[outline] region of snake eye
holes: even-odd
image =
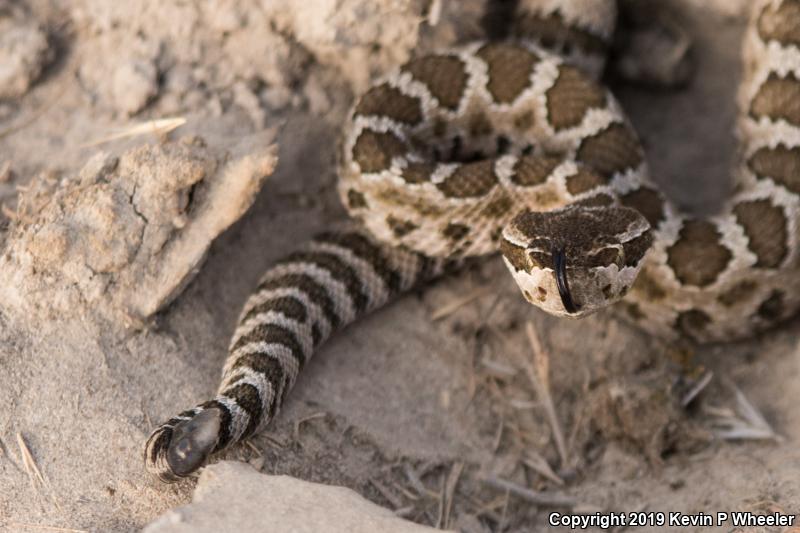
[[[569,287],[566,269],[566,256],[563,248],[561,249],[554,249],[552,253],[554,264],[554,272],[557,286],[562,303],[566,311],[571,314],[576,313],[578,310],[573,301]]]

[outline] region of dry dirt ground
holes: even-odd
[[[5,207],[0,218],[0,530],[36,532],[52,527],[83,531],[131,531],[191,498],[194,480],[165,486],[144,474],[140,447],[155,424],[213,394],[240,306],[265,267],[317,230],[344,216],[334,192],[336,143],[346,109],[371,78],[420,50],[482,35],[483,2],[443,0],[217,0],[202,2],[79,0],[0,1],[0,199]],[[472,532],[549,530],[547,515],[554,507],[574,511],[800,511],[800,351],[796,320],[765,336],[742,343],[704,347],[665,344],[645,336],[607,312],[577,322],[556,320],[526,306],[501,261],[494,259],[412,295],[354,325],[328,343],[305,371],[279,419],[266,431],[226,454],[264,471],[345,486],[413,521]],[[615,90],[644,139],[654,176],[677,201],[695,211],[713,209],[728,192],[728,170],[735,147],[732,128],[745,0],[663,0],[694,40],[697,71],[685,90],[662,91],[616,83]],[[268,145],[276,143],[279,162],[250,209],[212,244],[198,273],[205,246],[253,200],[248,194],[272,168]],[[177,117],[186,121],[179,129],[130,135],[137,123]],[[214,196],[233,174],[248,184],[239,200]],[[710,374],[712,380],[686,408],[680,404],[693,385]],[[178,180],[164,190],[149,175]],[[543,349],[535,356],[528,333],[535,332]]]

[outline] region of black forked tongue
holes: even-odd
[[[166,456],[167,462],[174,475],[181,477],[187,476],[202,466],[218,443],[221,416],[219,410],[215,408],[208,408],[189,420],[185,420],[174,427],[171,441]]]
[[[563,248],[553,250],[552,255],[554,263],[554,272],[557,286],[562,303],[566,311],[571,314],[577,312],[578,310],[573,301],[568,282],[566,268],[566,255]]]

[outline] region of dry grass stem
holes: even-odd
[[[488,514],[495,514],[496,510],[506,505],[508,500],[507,493],[502,496],[497,497],[489,502],[485,503],[479,502],[474,500],[470,500],[474,507],[477,508],[472,512],[476,516],[480,516]]]
[[[0,206],[0,210],[4,216],[10,220],[15,221],[19,219],[17,212],[8,207],[4,202]]]
[[[429,6],[426,17],[427,21],[430,26],[436,26],[439,22],[441,15],[443,3],[444,0],[432,0]]]
[[[288,445],[277,438],[271,435],[267,434],[262,434],[261,436],[267,443],[269,445],[277,449],[282,450],[286,448]]]
[[[455,491],[460,477],[464,467],[464,463],[456,462],[452,466],[446,479],[440,503],[440,513],[438,525],[437,527],[441,529],[448,529],[450,526],[452,509]]]
[[[435,524],[436,529],[443,529],[443,525],[446,502],[445,494],[446,486],[446,478],[442,476],[440,490],[438,494],[437,516]]]
[[[265,461],[264,456],[261,455],[254,457],[247,461],[255,470],[259,472],[262,471]]]
[[[749,400],[741,390],[733,384],[729,384],[735,395],[735,410],[710,406],[704,406],[704,410],[713,417],[714,432],[717,437],[724,440],[772,440],[780,443],[784,440],[782,436],[776,433],[760,412]]]
[[[498,531],[503,531],[506,529],[506,525],[508,513],[508,509],[510,502],[510,492],[506,489],[504,496],[504,503],[502,508],[502,512],[498,520]]]
[[[185,117],[171,117],[169,118],[157,119],[131,125],[115,133],[103,138],[81,145],[80,148],[85,148],[92,147],[112,141],[141,135],[152,134],[159,137],[166,134],[183,125],[188,121]]]
[[[392,485],[394,489],[401,493],[408,499],[414,501],[418,501],[420,498],[420,496],[412,492],[401,485],[397,481],[393,481]]]
[[[462,297],[452,300],[433,312],[431,315],[431,319],[435,321],[439,320],[453,313],[462,307],[486,294],[490,292],[492,288],[484,287],[479,287]]]
[[[17,432],[16,437],[19,450],[23,465],[27,474],[28,474],[32,487],[36,487],[35,480],[38,480],[41,486],[45,486],[45,480],[28,447],[21,434],[22,433]]]
[[[495,436],[493,440],[492,451],[496,453],[500,446],[504,430],[505,424],[505,418],[501,416]]]
[[[518,373],[517,369],[500,361],[496,361],[485,357],[480,360],[480,364],[486,369],[487,369],[489,374],[495,377],[502,378],[512,378]]]
[[[507,401],[511,407],[518,410],[530,410],[534,409],[540,405],[539,402],[528,399],[520,398],[512,398]]]
[[[558,485],[563,486],[565,483],[562,478],[557,475],[552,469],[546,459],[540,455],[533,449],[529,449],[526,453],[526,458],[522,460],[524,464],[532,469],[543,477],[552,481]]]
[[[409,464],[404,464],[403,469],[407,479],[411,485],[417,492],[421,496],[435,497],[437,495],[426,488],[419,475]]]
[[[394,515],[400,518],[407,518],[412,515],[416,508],[413,506],[406,506],[393,511]]]
[[[247,438],[244,442],[245,445],[249,448],[255,453],[257,457],[261,457],[263,455],[261,451],[248,439]]]
[[[324,418],[328,415],[324,412],[318,412],[298,420],[294,423],[293,436],[293,440],[298,441],[299,439],[299,435],[301,427],[304,423],[317,419]]]
[[[152,420],[147,411],[143,408],[142,411],[147,427],[154,427]]]
[[[4,183],[10,181],[11,177],[11,161],[5,161],[0,167],[0,183]]]
[[[38,486],[45,489],[53,503],[59,510],[63,510],[54,492],[40,470],[21,433],[17,431],[16,438],[20,454],[24,468],[30,480],[32,488],[37,491],[37,485],[36,481],[38,480]]]
[[[555,410],[550,391],[549,376],[549,354],[543,349],[538,335],[532,322],[527,322],[526,327],[526,333],[533,352],[533,365],[525,357],[521,357],[526,372],[544,407],[562,465],[566,467],[569,463],[563,432]]]
[[[694,384],[681,399],[681,405],[685,408],[706,388],[713,378],[713,372],[707,370]]]
[[[391,492],[388,488],[378,481],[370,477],[369,482],[391,505],[395,509],[401,508],[403,503],[401,499]]]
[[[568,495],[538,492],[510,481],[492,476],[483,479],[483,481],[488,485],[499,490],[503,490],[536,505],[551,507],[572,508],[577,506],[577,501]]]

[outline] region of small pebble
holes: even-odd
[[[25,94],[40,76],[45,67],[53,57],[45,32],[36,25],[14,18],[0,18],[0,99],[18,98]]]
[[[133,60],[119,66],[114,73],[112,91],[115,108],[120,111],[130,116],[143,109],[152,98],[158,94],[157,70],[152,62]]]

